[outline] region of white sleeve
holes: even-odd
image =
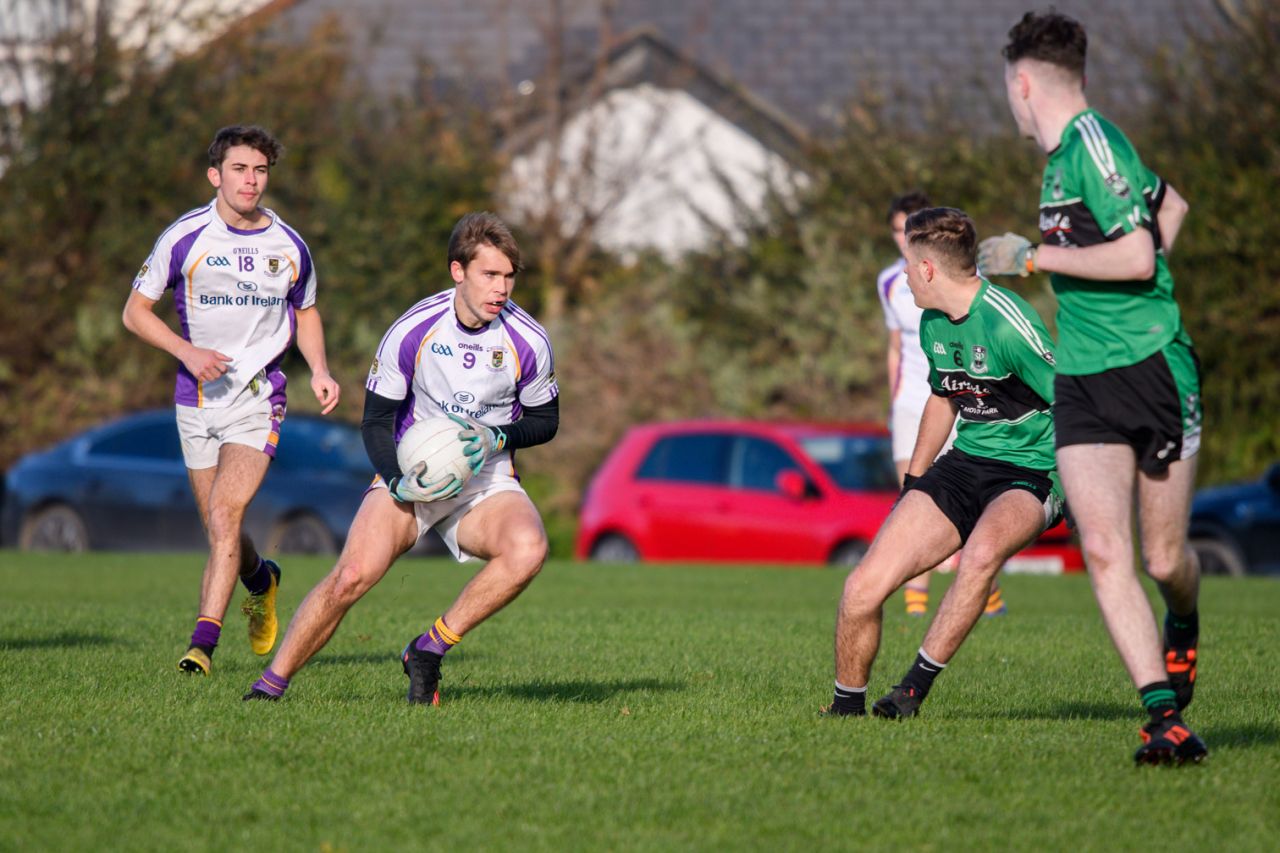
[[[166,290],[177,283],[169,280],[172,256],[173,242],[170,238],[172,231],[166,231],[157,241],[148,257],[134,279],[132,287],[154,302],[160,300]]]
[[[532,345],[535,356],[535,370],[527,382],[522,379],[518,392],[518,400],[526,408],[545,404],[558,397],[558,389],[554,367],[554,360],[550,345],[544,340],[535,336]]]
[[[372,363],[366,380],[366,389],[387,399],[402,400],[408,396],[409,384],[414,373],[417,348],[406,336],[415,327],[411,324],[402,323],[398,321],[384,337]]]
[[[902,327],[900,320],[893,308],[891,301],[891,291],[898,273],[895,266],[882,271],[877,280],[877,294],[882,308],[885,326],[891,331],[900,331]]]

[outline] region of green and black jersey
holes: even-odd
[[[1087,247],[1114,240],[1141,227],[1151,234],[1156,250],[1155,276],[1145,281],[1097,281],[1053,273],[1050,278],[1058,299],[1059,372],[1072,375],[1090,374],[1138,363],[1178,338],[1190,346],[1173,294],[1173,281],[1164,258],[1156,215],[1167,189],[1161,179],[1147,168],[1122,132],[1093,110],[1088,108],[1069,121],[1059,145],[1050,154],[1044,173],[1040,204],[1040,228],[1043,244],[1068,247]]]
[[[1051,409],[1055,371],[1053,341],[1036,311],[1018,295],[984,280],[966,316],[955,322],[939,310],[930,309],[923,312],[920,331],[921,345],[930,364],[930,381],[934,394],[948,398],[959,412],[954,446],[971,455],[1006,461],[1026,468],[1047,471],[1055,468],[1053,423]]]

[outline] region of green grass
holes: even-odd
[[[843,576],[829,571],[550,565],[521,599],[468,636],[446,661],[443,708],[408,708],[396,652],[445,608],[475,567],[437,561],[403,560],[359,606],[277,705],[239,701],[264,664],[249,653],[240,617],[231,618],[210,679],[181,676],[174,668],[189,635],[202,560],[197,555],[36,557],[0,551],[0,849],[293,849],[844,849],[1275,850],[1280,829],[1280,584],[1262,579],[1205,581],[1201,685],[1187,719],[1212,749],[1203,767],[1135,769],[1130,763],[1142,714],[1103,630],[1084,577],[1006,579],[1010,616],[982,623],[936,685],[921,718],[904,722],[819,719],[814,712],[830,698],[832,618]],[[887,689],[911,661],[925,626],[905,619],[898,599],[891,601],[871,695]],[[327,564],[299,558],[286,562],[281,615],[287,618]]]

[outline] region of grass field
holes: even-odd
[[[249,652],[240,617],[229,618],[211,679],[181,676],[174,667],[189,634],[202,559],[198,555],[40,557],[0,551],[0,849],[228,850],[565,849],[1275,850],[1280,844],[1280,583],[1267,580],[1206,580],[1202,600],[1201,683],[1187,719],[1209,744],[1211,756],[1201,767],[1135,769],[1130,762],[1142,714],[1099,622],[1086,578],[1011,577],[1005,581],[1010,615],[982,623],[935,686],[921,718],[904,722],[819,719],[814,712],[830,698],[832,618],[843,575],[825,571],[551,564],[520,600],[467,637],[446,662],[443,707],[407,707],[396,652],[444,608],[474,569],[442,561],[403,560],[360,605],[278,705],[239,701],[264,664]],[[893,600],[871,689],[873,698],[903,674],[925,627],[907,619]],[[299,558],[285,563],[281,617],[287,618],[328,564]]]

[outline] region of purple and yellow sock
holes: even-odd
[[[212,617],[202,615],[197,618],[196,627],[191,637],[190,645],[202,649],[206,654],[211,655],[216,647],[220,638],[220,633],[222,625],[221,621]]]
[[[415,648],[421,651],[428,651],[442,656],[461,640],[461,636],[454,633],[446,625],[442,616],[435,621],[429,631],[419,636],[415,642]]]
[[[289,679],[275,674],[269,666],[263,672],[260,678],[252,685],[252,689],[277,697],[282,696],[289,686]]]
[[[241,582],[251,595],[261,595],[269,591],[271,580],[271,573],[265,560],[258,555],[256,569],[250,574],[241,576]]]

